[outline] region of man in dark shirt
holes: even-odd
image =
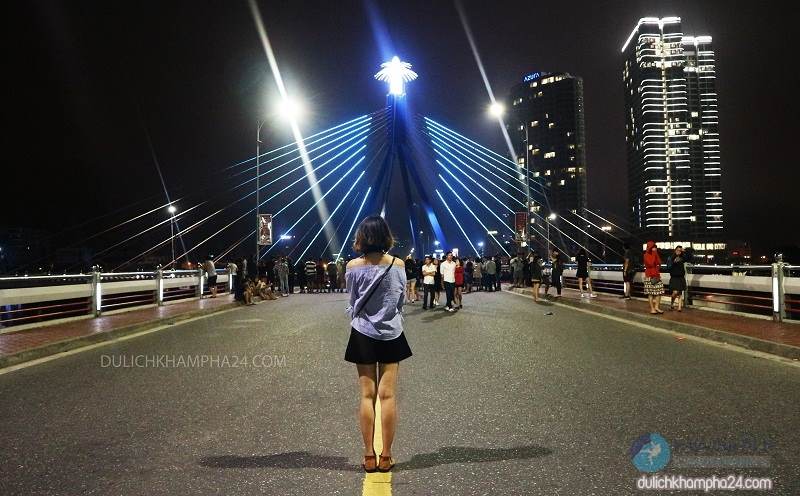
[[[635,275],[635,271],[632,251],[629,244],[627,242],[623,244],[624,251],[623,256],[623,270],[624,292],[623,296],[620,298],[627,299],[631,299],[631,291],[633,279]]]
[[[305,264],[305,272],[307,285],[309,293],[314,292],[318,289],[316,283],[316,263],[312,260],[308,260]]]

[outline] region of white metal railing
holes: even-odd
[[[189,298],[198,298],[208,292],[207,277],[203,270],[158,270],[151,272],[103,272],[96,270],[88,274],[72,274],[37,276],[0,277],[0,328],[81,315],[99,316],[105,311],[155,304],[162,305],[168,302]],[[230,292],[234,288],[229,266],[224,269],[217,269],[217,288]]]
[[[770,314],[777,321],[800,318],[800,267],[779,262],[771,265],[761,265],[745,266],[696,265],[686,264],[686,274],[687,290],[684,295],[686,303],[702,306],[734,307],[748,313]],[[592,264],[590,275],[596,290],[622,293],[622,264]],[[576,268],[575,264],[565,264],[564,276],[571,280],[575,278]],[[665,284],[669,284],[670,276],[663,265],[661,277]],[[643,284],[643,272],[637,272],[633,282]]]

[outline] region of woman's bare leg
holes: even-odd
[[[376,380],[376,364],[356,364],[359,377],[360,398],[358,414],[360,427],[364,445],[364,454],[365,456],[374,454],[373,440],[375,416]]]
[[[391,456],[392,452],[392,445],[395,433],[397,419],[396,396],[396,386],[399,367],[399,363],[390,363],[380,364],[380,376],[378,386],[378,395],[381,405],[381,419],[382,441],[383,446],[382,455],[387,456]]]

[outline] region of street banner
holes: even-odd
[[[273,244],[272,233],[272,214],[259,214],[259,233],[258,244],[261,246],[265,246]]]

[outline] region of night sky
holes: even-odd
[[[269,112],[277,93],[247,2],[14,2],[6,17],[4,170],[5,187],[1,227],[66,227],[145,197],[154,196],[143,207],[163,200],[162,189],[148,143],[148,134],[168,188],[189,187],[211,172],[254,155],[256,122]],[[681,15],[685,35],[713,35],[716,52],[727,237],[762,243],[800,243],[793,202],[800,176],[792,148],[796,139],[798,69],[791,51],[793,20],[761,2],[707,1],[574,1],[566,2],[463,2],[493,89],[500,98],[529,71],[566,71],[584,78],[585,90],[589,207],[625,216],[625,150],[620,48],[639,17]],[[313,114],[301,126],[306,135],[383,106],[386,86],[371,79],[382,59],[368,13],[362,1],[311,2],[260,2],[262,16],[289,90],[305,99]],[[452,1],[376,2],[396,54],[412,63],[421,77],[406,88],[415,112],[433,117],[503,153],[505,149],[497,123],[486,117],[487,95]],[[266,138],[277,145],[289,141],[289,132],[276,124]]]

